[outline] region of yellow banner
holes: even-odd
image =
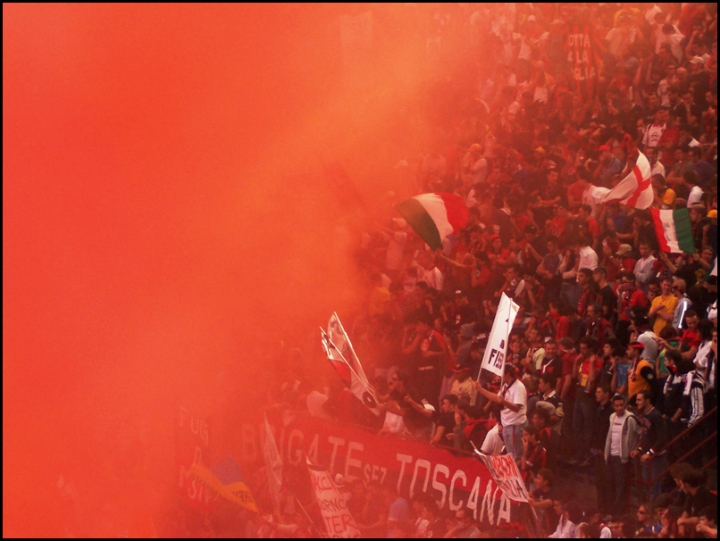
[[[210,470],[202,466],[195,464],[189,469],[189,475],[196,480],[215,492],[222,497],[229,501],[258,513],[258,509],[250,490],[244,482],[236,482],[226,485],[222,484]]]

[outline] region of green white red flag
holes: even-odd
[[[457,233],[468,225],[469,211],[462,198],[454,194],[448,193],[426,193],[411,198],[394,206],[402,216],[433,250],[440,248],[444,239],[451,234]]]
[[[660,249],[662,252],[673,253],[695,253],[695,246],[692,231],[692,227],[687,207],[679,209],[651,209],[651,212]]]

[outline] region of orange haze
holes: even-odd
[[[72,478],[90,515],[149,499],[154,488],[142,485],[172,469],[172,417],[178,403],[221,418],[229,416],[216,396],[223,391],[235,405],[258,406],[257,386],[271,376],[266,362],[281,342],[305,348],[308,367],[324,362],[306,350],[307,335],[326,323],[331,310],[352,307],[360,279],[346,252],[333,248],[333,228],[343,222],[336,195],[321,174],[323,163],[342,159],[363,196],[372,206],[388,188],[392,165],[404,156],[397,147],[425,139],[424,127],[409,135],[397,112],[418,99],[424,43],[394,6],[330,5],[97,5],[3,4],[3,534],[11,536],[62,535],[63,509],[57,505],[59,474]],[[342,14],[359,14],[374,8],[386,10],[374,22],[375,55],[358,69],[344,68],[337,22]],[[127,453],[145,453],[145,472],[134,486],[119,472]]]

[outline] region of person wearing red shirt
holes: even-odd
[[[493,234],[490,239],[490,245],[487,252],[488,257],[493,264],[493,266],[498,265],[506,265],[512,261],[512,255],[508,249],[503,247],[501,237],[497,234]]]
[[[549,230],[550,234],[556,237],[561,238],[564,234],[567,228],[567,222],[569,214],[568,210],[563,206],[559,204],[552,205],[554,215],[552,218]]]
[[[592,207],[589,205],[581,205],[578,210],[578,218],[586,227],[592,239],[592,243],[591,244],[594,249],[599,246],[599,239],[601,232],[600,224],[592,217]]]
[[[586,318],[589,305],[595,301],[595,293],[593,292],[591,287],[592,283],[592,270],[584,268],[577,271],[577,282],[581,289],[578,298],[578,308],[577,308],[579,317]]]
[[[669,115],[666,128],[663,132],[658,143],[658,148],[662,150],[660,161],[667,171],[671,169],[675,163],[675,150],[679,142],[680,136],[679,126],[676,121],[677,117],[673,115]]]
[[[576,382],[577,388],[573,412],[572,429],[575,439],[575,457],[568,462],[571,464],[577,464],[582,462],[589,456],[595,415],[595,390],[598,377],[603,361],[597,356],[598,342],[594,338],[586,336],[580,340],[580,352],[575,360],[573,368],[573,378]]]
[[[661,338],[657,339],[659,345],[669,350],[678,350],[684,360],[694,360],[702,340],[699,330],[697,328],[699,321],[698,314],[693,310],[687,310],[685,317],[685,321],[687,328],[683,330],[680,339],[680,345],[676,347]]]
[[[630,317],[630,312],[633,307],[649,307],[649,301],[646,295],[640,288],[636,287],[634,274],[631,272],[622,272],[620,275],[620,284],[617,289],[619,307],[617,336],[623,345],[629,343],[629,335],[628,328],[631,322]]]

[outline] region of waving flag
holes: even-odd
[[[336,315],[334,312],[329,323],[329,330],[327,334],[321,327],[321,342],[331,364],[336,370],[341,378],[354,395],[376,415],[380,416],[383,412],[378,407],[376,395],[373,387],[369,384],[358,359],[351,347],[349,340]],[[339,341],[340,345],[335,343],[335,338]]]
[[[692,254],[696,251],[692,233],[692,227],[689,215],[689,211],[686,207],[679,209],[651,209],[656,234],[661,251],[671,253],[687,253]]]
[[[462,198],[456,195],[448,193],[428,193],[415,196],[398,204],[394,207],[433,250],[440,248],[444,239],[450,234],[457,233],[468,225],[469,211]]]
[[[628,206],[640,209],[647,209],[653,204],[654,197],[651,180],[652,180],[651,167],[647,158],[642,152],[639,152],[635,167],[619,184],[607,192],[602,199],[602,203],[613,203],[617,202],[622,203]]]
[[[216,465],[209,469],[199,464],[193,464],[189,471],[190,476],[223,498],[255,512],[258,512],[257,506],[236,462],[232,457],[228,456]]]
[[[336,312],[333,312],[329,320],[327,333],[329,338],[336,347],[342,356],[365,384],[369,386],[368,380],[365,374],[361,364],[353,348],[348,335],[345,331]]]
[[[519,306],[503,292],[498,307],[483,358],[481,368],[489,371],[502,377],[506,358],[508,337],[511,331]]]

